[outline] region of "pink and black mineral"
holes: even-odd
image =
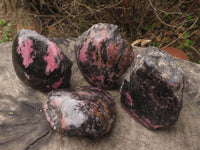
[[[53,89],[69,87],[69,79],[70,81],[72,63],[70,59],[66,56],[64,54],[57,46],[54,42],[52,42],[45,37],[41,35],[34,31],[30,30],[23,29],[18,32],[13,42],[12,51],[12,55],[13,65],[16,73],[19,78],[26,84],[33,88],[35,88],[45,92],[49,91]]]
[[[171,56],[165,52],[155,47],[148,47],[141,52],[135,59],[132,65],[129,69],[129,72],[121,87],[121,103],[124,109],[128,112],[130,116],[143,125],[147,128],[153,130],[160,128],[165,128],[170,126],[174,124],[178,119],[179,113],[182,107],[183,88],[184,88],[183,78],[182,74],[178,69]]]
[[[53,91],[48,94],[48,99],[44,106],[44,111],[46,115],[46,118],[49,122],[52,129],[60,132],[67,135],[90,136],[102,136],[110,131],[115,119],[116,115],[116,105],[114,101],[109,93],[100,89],[96,87],[89,87],[85,86],[80,88],[64,90],[57,90]]]
[[[110,24],[104,23],[99,23],[94,25],[89,29],[82,34],[77,40],[75,45],[76,57],[78,66],[86,80],[91,84],[98,87],[105,89],[110,89],[115,88],[117,84],[117,80],[126,70],[131,63],[134,57],[134,53],[132,49],[130,44],[124,39],[117,25]]]

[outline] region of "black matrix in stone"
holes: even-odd
[[[154,130],[160,128],[167,127],[173,125],[178,119],[179,113],[182,107],[182,103],[183,89],[184,86],[182,73],[178,69],[171,56],[165,52],[155,47],[148,47],[138,54],[129,70],[127,77],[124,81],[121,88],[121,102],[124,109],[137,121],[149,129]]]

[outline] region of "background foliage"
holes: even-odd
[[[40,33],[50,37],[77,37],[95,23],[104,22],[116,24],[120,27],[123,33],[131,43],[137,39],[147,39],[152,40],[150,44],[159,47],[168,46],[172,46],[180,48],[191,57],[197,63],[200,59],[200,44],[198,44],[200,37],[200,23],[199,19],[200,15],[200,2],[197,0],[123,0],[114,0],[110,1],[106,0],[0,0],[1,4],[1,7],[5,14],[11,12],[12,16],[12,21],[16,26],[17,31],[23,28],[30,28],[36,30]]]

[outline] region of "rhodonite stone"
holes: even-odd
[[[130,68],[129,73],[123,83],[121,89],[121,103],[123,107],[130,115],[130,116],[143,125],[147,128],[153,130],[160,128],[168,127],[174,124],[178,119],[179,113],[181,109],[182,105],[183,88],[184,86],[182,73],[178,69],[171,56],[165,52],[155,47],[149,47],[144,50],[138,54]]]
[[[67,135],[90,136],[101,136],[109,132],[112,126],[116,116],[116,106],[114,101],[109,93],[98,88],[94,87],[80,87],[80,88],[64,90],[57,90],[53,91],[48,94],[48,98],[44,106],[44,111],[47,119],[51,126],[53,130],[59,131]]]
[[[134,53],[132,49],[130,44],[124,39],[117,25],[110,24],[104,23],[99,23],[94,25],[89,29],[82,34],[77,40],[75,45],[75,49],[77,61],[80,70],[87,81],[91,84],[98,87],[106,89],[111,89],[117,86],[117,80],[126,70],[131,63],[134,57]]]
[[[59,49],[55,43],[50,41],[45,37],[41,35],[34,31],[22,29],[18,33],[15,38],[13,42],[12,51],[12,55],[13,65],[16,73],[19,78],[26,84],[34,88],[38,89],[42,91],[48,91],[59,88],[68,87],[71,74],[71,70],[72,64],[71,60]]]

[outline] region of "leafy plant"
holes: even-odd
[[[169,42],[166,36],[164,39],[164,41],[167,45]]]
[[[143,25],[140,27],[141,29],[146,31],[150,29],[155,29],[156,26],[160,24],[160,22],[153,22],[151,25],[147,26],[143,26]]]
[[[181,5],[182,8],[186,8],[186,6],[185,5]]]
[[[0,19],[0,26],[4,26],[6,22],[4,21],[6,20]]]
[[[187,31],[184,35],[185,38],[189,36],[189,33]]]
[[[0,38],[0,43],[1,43],[5,42],[10,41],[13,39],[11,38],[13,33],[14,33],[14,28],[12,23],[8,22],[7,24],[6,21],[2,19],[0,19],[0,25],[2,32]]]
[[[160,43],[158,42],[154,43],[153,41],[152,46],[159,47],[160,49]]]
[[[194,42],[189,39],[188,38],[184,44],[183,42],[183,45],[191,49],[192,49],[192,48],[194,44]]]
[[[182,43],[182,44],[177,47],[179,49],[183,49],[181,48],[186,47],[192,49],[193,49],[193,47],[195,43],[196,42],[191,41],[190,39],[186,39],[186,41]],[[184,37],[187,37],[189,34],[190,33],[185,33]]]
[[[191,59],[193,58],[193,54],[189,52],[186,53],[190,60]]]
[[[189,20],[190,20],[194,17],[192,15],[188,15],[187,18]]]

